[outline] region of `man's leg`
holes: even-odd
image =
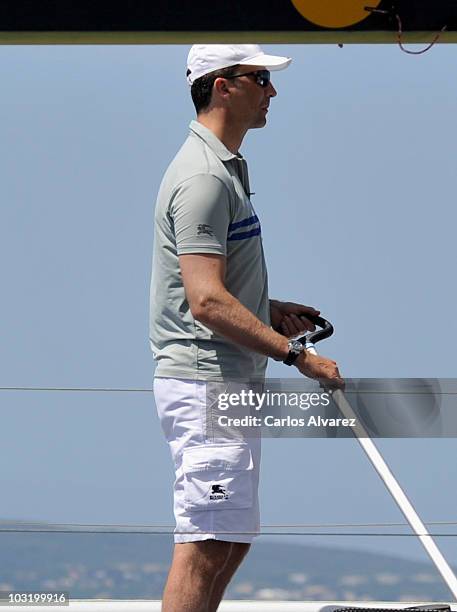
[[[208,612],[215,612],[218,608],[220,602],[221,602],[224,592],[230,581],[246,555],[250,548],[250,544],[244,543],[233,543],[233,545],[229,560],[226,564],[225,568],[217,577],[211,596]]]
[[[212,540],[204,541],[179,544],[175,545],[173,560],[164,592],[162,606],[162,612],[215,612],[223,595],[226,587],[251,545]]]
[[[258,486],[260,459],[260,438],[245,438],[239,435],[216,435],[213,426],[217,413],[213,414],[218,392],[227,392],[227,384],[198,381],[155,378],[154,391],[158,414],[175,463],[174,510],[176,520],[174,557],[163,596],[163,612],[212,612],[216,610],[227,585],[249,549],[249,543],[233,542],[210,539],[191,541],[196,534],[231,533],[250,542],[259,529]],[[229,492],[224,496],[211,497],[212,486],[226,488]],[[202,456],[213,470],[200,469]],[[228,469],[222,469],[221,460]],[[246,539],[238,536],[245,533]]]

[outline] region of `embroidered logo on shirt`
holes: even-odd
[[[211,226],[207,224],[199,224],[197,227],[197,235],[208,234],[206,235],[213,236],[213,230]]]
[[[230,497],[227,493],[225,488],[221,485],[217,484],[212,484],[211,487],[210,500],[226,500]]]

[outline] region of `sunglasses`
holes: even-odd
[[[255,81],[259,86],[263,88],[267,88],[269,84],[271,79],[270,75],[270,71],[266,69],[245,73],[228,77],[223,78],[229,79],[233,79],[238,78],[244,76],[255,76]]]

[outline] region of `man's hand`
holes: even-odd
[[[282,302],[275,300],[270,300],[270,315],[272,328],[276,331],[289,338],[315,330],[315,326],[307,317],[307,315],[319,315],[320,311],[311,307],[291,302]]]
[[[339,372],[338,367],[335,361],[319,355],[315,355],[304,350],[297,358],[294,364],[302,374],[313,379],[319,380],[322,386],[332,388],[344,388],[344,382]]]

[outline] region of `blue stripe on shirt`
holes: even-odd
[[[261,234],[261,230],[260,226],[256,228],[255,229],[244,232],[237,233],[233,234],[227,238],[228,241],[239,240],[247,239],[251,237],[257,236]]]
[[[259,222],[257,215],[255,215],[241,221],[233,223],[229,225],[228,230],[229,232],[239,228],[241,227],[245,227]]]

